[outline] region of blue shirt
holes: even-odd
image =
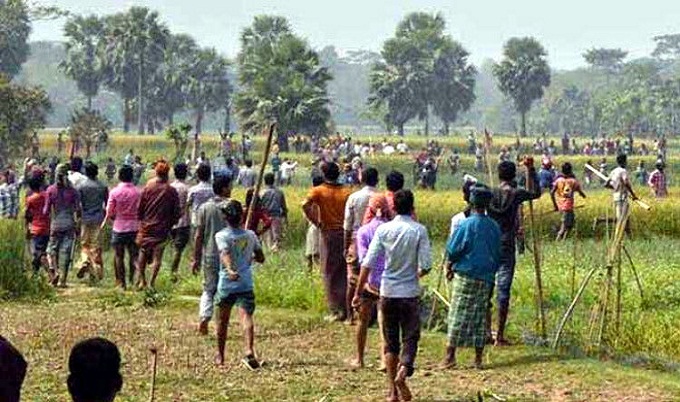
[[[392,220],[378,227],[371,242],[366,256],[362,262],[362,266],[370,270],[377,269],[381,257],[385,256],[385,267],[380,288],[380,296],[390,298],[411,298],[420,296],[420,289],[418,275],[419,269],[428,272],[431,268],[431,251],[427,228],[413,220],[410,216],[399,215]]]
[[[253,231],[237,228],[227,227],[216,234],[215,239],[220,255],[228,255],[231,257],[232,265],[231,269],[239,273],[239,279],[236,281],[231,281],[225,267],[221,264],[222,268],[219,273],[218,290],[219,294],[223,297],[233,293],[239,293],[248,292],[253,290],[252,263],[254,252],[262,249],[259,240]]]
[[[499,226],[492,218],[474,212],[471,216],[462,221],[447,246],[448,260],[455,264],[455,272],[462,274],[469,277],[490,283],[494,282],[495,275],[499,265],[501,240],[501,231]]]
[[[551,170],[543,168],[539,171],[539,182],[541,189],[542,190],[546,189],[550,189],[554,180],[554,174]]]

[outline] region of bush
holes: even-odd
[[[30,250],[28,242],[25,241],[24,230],[22,222],[14,220],[0,220],[0,238],[3,240],[0,243],[0,299],[12,299],[21,297],[40,298],[47,296],[51,294],[51,288],[44,278],[40,275],[34,276],[29,273],[26,267],[30,266]]]

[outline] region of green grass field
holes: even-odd
[[[257,349],[268,364],[260,373],[249,373],[238,365],[241,341],[239,325],[234,324],[228,340],[229,366],[223,371],[211,366],[215,339],[194,336],[201,279],[188,274],[188,251],[184,259],[180,284],[172,285],[166,269],[161,274],[156,294],[112,290],[111,253],[106,254],[107,279],[96,287],[74,279],[69,290],[52,291],[39,280],[28,280],[21,274],[23,245],[20,226],[0,222],[0,293],[7,302],[0,302],[0,331],[25,353],[30,365],[23,398],[28,401],[66,401],[66,361],[70,347],[82,337],[101,335],[116,341],[123,353],[125,385],[120,398],[123,402],[148,400],[150,372],[150,346],[159,347],[158,399],[162,401],[239,400],[344,401],[383,400],[383,376],[372,369],[351,372],[344,362],[352,355],[352,328],[324,323],[323,293],[318,271],[308,272],[303,254],[304,223],[299,206],[304,197],[306,177],[301,171],[296,185],[286,189],[291,214],[285,236],[285,252],[268,256],[268,261],[256,270],[257,319]],[[464,369],[443,373],[433,369],[442,357],[446,342],[441,320],[436,329],[424,333],[412,385],[417,400],[438,401],[496,400],[539,401],[677,400],[680,396],[680,333],[676,328],[680,315],[680,285],[676,279],[680,263],[678,244],[680,207],[673,199],[654,204],[651,212],[633,209],[634,238],[625,242],[642,281],[644,299],[640,298],[631,270],[623,263],[621,328],[617,332],[612,319],[602,345],[594,346],[590,338],[592,309],[604,282],[604,268],[600,268],[567,326],[561,347],[555,352],[536,336],[535,323],[533,259],[529,253],[519,258],[508,334],[517,345],[506,349],[488,348],[485,352],[486,371]],[[611,214],[609,193],[594,187],[578,212],[577,237],[559,245],[551,240],[560,217],[551,213],[547,195],[537,203],[537,235],[542,241],[543,273],[548,334],[551,339],[576,287],[590,268],[604,266],[607,232],[603,226],[593,229],[593,220]],[[419,219],[428,226],[434,247],[433,258],[439,265],[451,216],[462,208],[460,192],[451,189],[437,192],[416,191],[416,206]],[[109,153],[95,157],[98,161],[110,155],[120,160],[130,146],[141,152],[146,160],[174,153],[170,144],[157,138],[115,137]],[[394,167],[405,171],[410,164],[404,157],[371,161],[382,173]],[[368,361],[376,360],[377,333],[371,330]],[[473,358],[469,350],[459,356],[463,367]],[[424,281],[429,287],[437,282],[437,270]],[[216,143],[203,140],[211,154]],[[234,197],[243,198],[243,189],[236,189]],[[452,188],[460,177],[447,178]],[[421,139],[408,139],[417,145]]]

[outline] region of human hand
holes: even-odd
[[[228,273],[228,277],[230,281],[238,281],[240,278],[240,276],[238,272],[233,271],[229,270]]]
[[[193,275],[197,275],[199,271],[199,265],[200,265],[197,259],[194,259],[194,262],[193,260],[190,267]]]
[[[452,281],[454,277],[454,271],[450,269],[447,269],[446,276],[447,281]]]
[[[361,303],[361,299],[359,295],[355,294],[352,300],[351,304],[353,308],[357,309],[360,307]]]

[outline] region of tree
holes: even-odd
[[[28,39],[31,31],[31,24],[29,14],[29,8],[23,0],[6,0],[0,2],[0,74],[4,74],[11,79],[19,73],[22,64],[27,60],[29,53]]]
[[[67,39],[66,46],[66,58],[60,65],[65,74],[75,80],[78,88],[87,98],[87,110],[92,110],[92,100],[97,94],[104,78],[101,60],[97,53],[101,48],[104,35],[104,22],[94,15],[85,17],[77,16],[69,19],[64,26],[64,32]]]
[[[10,83],[7,78],[0,74],[0,112],[0,160],[0,165],[4,166],[10,155],[16,155],[20,154],[28,142],[32,131],[44,127],[47,115],[51,109],[50,101],[45,91],[39,88],[21,86]]]
[[[594,68],[602,70],[609,76],[619,73],[623,66],[624,60],[627,56],[628,52],[621,49],[593,48],[584,53],[583,56],[586,62]]]
[[[202,132],[202,123],[206,112],[217,111],[228,107],[231,88],[228,78],[228,71],[229,63],[225,58],[218,55],[215,49],[211,48],[209,49],[202,49],[197,52],[194,62],[190,69],[191,73],[186,88],[188,104],[194,109],[196,118],[195,125],[195,130],[196,136]]]
[[[175,148],[176,153],[175,158],[176,161],[183,161],[189,139],[189,133],[192,129],[191,125],[187,123],[183,123],[178,126],[172,125],[168,126],[165,131],[165,137],[173,141]]]
[[[434,63],[433,86],[433,107],[435,114],[443,121],[445,134],[449,135],[449,125],[456,121],[460,113],[469,110],[475,99],[475,91],[476,69],[466,61],[469,54],[461,45],[456,42],[451,41],[442,46],[438,53]]]
[[[549,86],[551,81],[551,73],[546,58],[547,54],[541,44],[533,38],[526,37],[524,38],[512,38],[504,45],[504,58],[500,63],[495,65],[493,71],[498,82],[499,88],[504,94],[512,99],[516,110],[521,115],[521,135],[526,135],[526,116],[534,101],[542,98],[545,88]]]
[[[158,13],[143,7],[132,7],[125,13],[115,15],[107,19],[106,40],[104,57],[109,63],[110,82],[113,88],[119,91],[126,102],[126,110],[131,99],[131,83],[136,83],[138,130],[140,134],[144,134],[144,106],[145,92],[148,88],[147,81],[153,74],[163,60],[165,47],[170,34],[168,28],[160,22]]]
[[[112,123],[98,111],[93,111],[89,109],[82,109],[73,113],[71,120],[70,135],[72,144],[84,144],[86,152],[85,158],[88,159],[91,157],[91,152],[92,148],[96,143],[100,137],[100,132],[107,132],[111,129]]]
[[[252,25],[244,30],[241,36],[242,49],[238,56],[240,92],[236,95],[234,103],[236,113],[242,129],[246,131],[259,131],[271,122],[278,122],[279,140],[279,147],[284,152],[287,148],[287,132],[326,133],[330,115],[328,104],[327,83],[332,78],[325,67],[321,66],[317,53],[312,50],[306,42],[294,34],[285,18],[273,16],[257,16]]]
[[[668,34],[666,35],[655,36],[653,39],[656,43],[656,47],[651,56],[661,59],[676,59],[680,58],[680,34]]]

